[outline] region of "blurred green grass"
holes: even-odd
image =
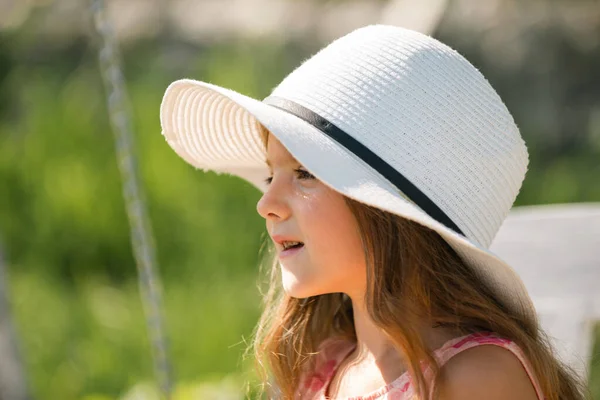
[[[98,276],[79,279],[73,287],[69,288],[55,278],[27,272],[16,272],[11,277],[15,320],[34,397],[38,399],[74,399],[94,395],[117,399],[144,382],[151,383],[153,379],[151,352],[136,282],[115,285]],[[248,369],[251,359],[243,360],[241,356],[259,312],[257,293],[250,277],[223,280],[197,277],[187,282],[170,282],[165,285],[165,307],[171,354],[178,385],[176,393],[182,396],[203,382],[218,382],[229,376],[229,390],[239,396],[245,393],[245,381],[252,379],[253,373]]]

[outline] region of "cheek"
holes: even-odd
[[[319,265],[320,269],[333,273],[353,274],[360,273],[364,266],[364,256],[358,226],[351,212],[341,197],[329,198],[321,203],[311,214],[310,228],[310,243],[315,252],[311,252],[311,258]]]
[[[364,289],[366,278],[366,267],[362,244],[356,220],[345,202],[343,196],[331,190],[324,190],[320,187],[301,197],[301,201],[292,204],[294,219],[306,244],[306,252],[297,258],[282,263],[282,273],[283,285],[287,293],[295,297],[304,297],[327,293],[339,292],[354,293]]]

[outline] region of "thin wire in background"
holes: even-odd
[[[133,133],[127,96],[122,70],[120,65],[118,48],[111,23],[107,16],[104,0],[91,0],[91,11],[99,42],[99,62],[107,96],[108,110],[116,144],[116,154],[122,181],[122,186],[127,214],[129,219],[131,239],[138,272],[139,285],[152,349],[155,373],[163,396],[169,400],[172,390],[172,380],[162,313],[161,286],[156,273],[155,248],[153,236],[146,209],[143,192],[139,183],[133,146]]]

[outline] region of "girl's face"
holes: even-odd
[[[265,219],[268,232],[275,244],[282,272],[283,287],[290,296],[301,298],[329,293],[342,292],[351,295],[365,290],[366,270],[358,224],[341,194],[328,187],[309,173],[302,166],[273,135],[269,135],[267,150],[267,157],[270,168],[270,175],[267,179],[268,188],[257,204],[257,211]],[[302,247],[283,252],[283,246],[279,240],[298,241],[304,243]]]

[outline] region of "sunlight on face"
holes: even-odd
[[[301,242],[305,245],[292,255],[281,257],[282,245],[275,243],[282,272],[283,287],[290,296],[301,298],[328,293],[341,292],[349,294],[363,292],[366,279],[365,264],[357,222],[344,200],[342,195],[330,188],[310,174],[287,150],[273,135],[269,135],[267,155],[270,165],[269,187],[257,204],[257,211],[266,221],[266,226],[270,236],[281,235]]]

